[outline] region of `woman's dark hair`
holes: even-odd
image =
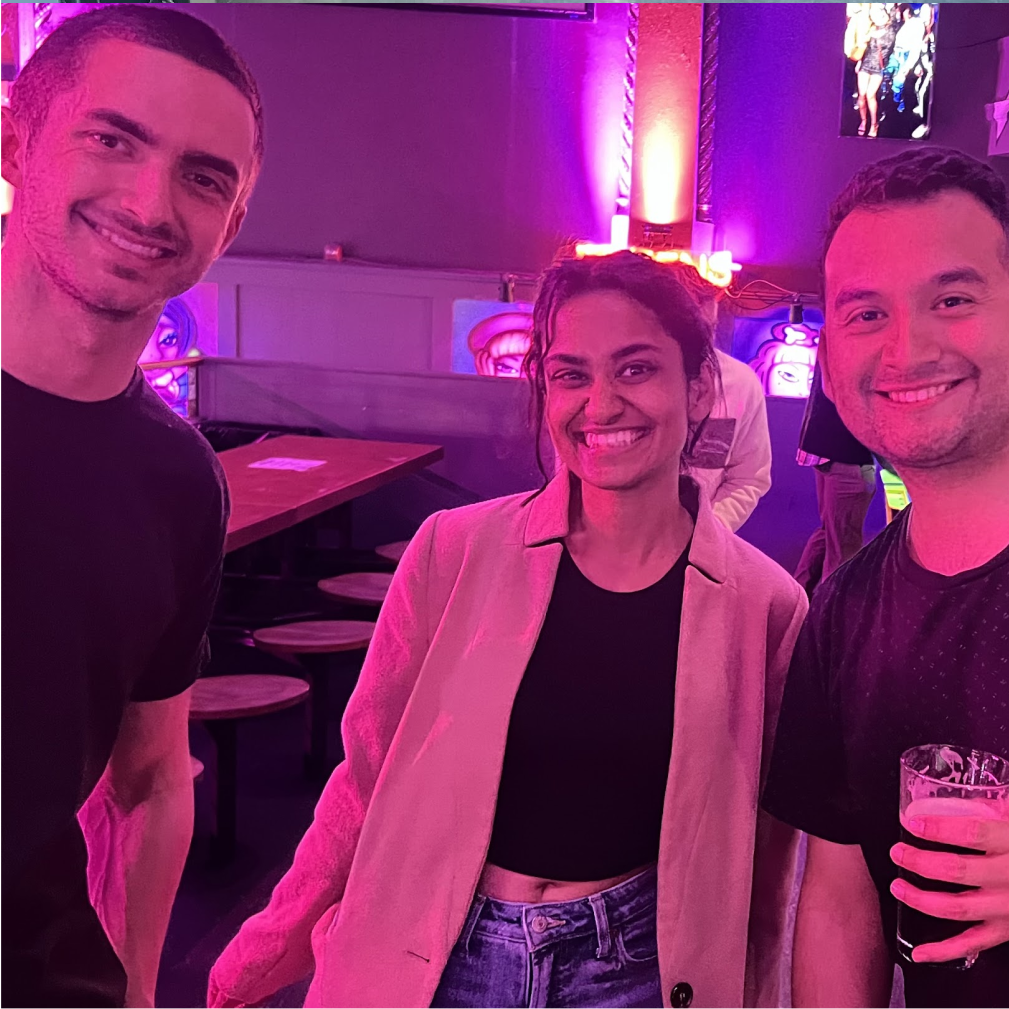
[[[712,327],[692,295],[676,276],[677,270],[642,254],[623,251],[604,256],[562,260],[550,267],[542,277],[534,307],[532,340],[524,363],[531,389],[532,417],[535,430],[537,463],[542,474],[546,476],[541,451],[542,431],[545,414],[546,384],[542,363],[552,342],[556,315],[563,305],[579,295],[602,291],[619,292],[653,313],[666,333],[680,345],[687,382],[697,379],[706,367],[717,381],[719,372],[712,341]]]
[[[54,96],[74,87],[94,44],[111,39],[131,42],[175,54],[222,77],[234,86],[247,100],[253,113],[255,126],[255,163],[258,170],[264,150],[262,103],[257,85],[244,61],[214,29],[199,18],[170,7],[121,4],[80,13],[66,19],[46,38],[21,70],[12,88],[11,107],[14,113],[25,120],[31,133],[42,127]]]
[[[992,167],[958,150],[938,147],[925,147],[900,153],[865,166],[855,174],[831,206],[821,256],[821,274],[828,250],[841,223],[853,212],[860,209],[874,210],[895,204],[922,202],[943,192],[960,191],[974,197],[989,211],[1001,227],[1006,237],[1004,253],[1005,262],[1009,265],[1009,194],[1005,183]]]

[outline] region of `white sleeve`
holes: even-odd
[[[737,531],[752,513],[760,499],[770,489],[772,457],[765,398],[758,378],[748,366],[735,367],[731,365],[723,370],[728,410],[737,420],[735,435],[726,463],[722,478],[712,498],[715,513],[731,531]],[[733,361],[733,365],[742,363]]]

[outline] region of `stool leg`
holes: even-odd
[[[312,656],[304,656],[304,665],[310,676],[311,685],[310,706],[310,743],[305,762],[306,774],[311,778],[322,778],[328,775],[330,769],[328,760],[329,674],[324,658]]]
[[[232,719],[206,721],[207,727],[216,744],[217,752],[216,833],[214,844],[214,860],[222,863],[229,862],[235,855],[237,832],[237,722]]]

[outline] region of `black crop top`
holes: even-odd
[[[656,859],[672,742],[674,689],[687,552],[660,581],[640,591],[621,593],[604,590],[585,578],[565,548],[543,626],[516,697],[511,716],[488,861],[511,871],[559,881],[593,881],[614,877]]]

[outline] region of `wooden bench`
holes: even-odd
[[[313,777],[325,777],[331,769],[328,758],[328,721],[330,701],[330,679],[338,667],[332,656],[368,649],[376,624],[368,621],[332,620],[298,622],[259,629],[253,633],[253,641],[258,648],[280,657],[297,659],[310,678],[312,693],[310,708],[310,744],[305,763],[308,774]]]
[[[310,693],[309,684],[300,678],[276,675],[249,674],[213,676],[198,679],[192,689],[190,720],[205,722],[217,748],[216,831],[216,856],[222,861],[230,860],[234,854],[237,835],[237,723],[241,720],[277,712],[304,702]]]
[[[360,606],[381,606],[385,599],[393,578],[392,574],[381,572],[354,572],[325,579],[318,583],[318,589],[333,600]]]

